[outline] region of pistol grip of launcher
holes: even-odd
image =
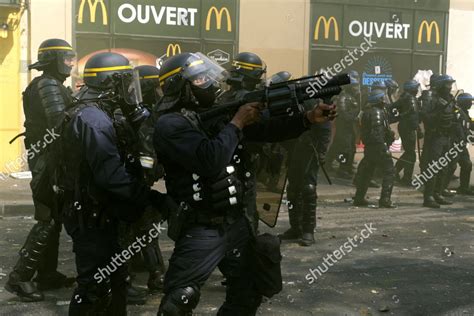
[[[332,100],[331,102],[332,96],[329,97],[325,97],[322,99],[324,104],[328,104],[328,105],[332,104]],[[329,116],[330,112],[330,110],[323,110],[323,116]]]

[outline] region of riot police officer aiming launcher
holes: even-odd
[[[165,294],[160,306],[159,315],[190,315],[199,302],[200,289],[213,271],[218,265],[227,280],[226,300],[217,314],[255,315],[263,295],[271,296],[281,290],[281,278],[270,287],[262,279],[262,275],[267,276],[270,270],[277,275],[270,279],[278,279],[280,259],[279,242],[271,244],[272,258],[276,258],[272,267],[257,273],[252,243],[253,225],[255,210],[255,177],[243,139],[261,142],[272,141],[276,142],[299,136],[312,123],[328,121],[328,117],[323,116],[322,110],[331,110],[329,119],[335,115],[331,106],[323,105],[312,111],[280,119],[267,119],[260,122],[262,106],[256,102],[242,105],[235,109],[237,113],[227,122],[218,121],[215,126],[201,120],[198,114],[214,105],[215,93],[219,86],[226,78],[225,70],[200,53],[183,53],[172,57],[165,61],[160,71],[160,83],[164,95],[158,108],[168,113],[159,117],[156,125],[154,141],[156,151],[165,168],[167,192],[181,205],[181,209],[168,217],[168,233],[175,241],[175,246],[165,278],[164,287]]]

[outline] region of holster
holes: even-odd
[[[181,202],[176,210],[169,210],[167,221],[168,221],[168,237],[176,242],[178,239],[190,215],[191,209],[189,205],[185,202]]]

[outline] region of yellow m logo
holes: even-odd
[[[329,33],[331,28],[331,24],[335,25],[334,26],[335,35],[334,37],[335,41],[339,41],[339,31],[338,24],[335,18],[333,17],[328,18],[330,19],[326,19],[326,17],[322,16],[320,16],[317,21],[315,27],[314,35],[314,39],[317,40],[319,39],[319,31],[321,22],[323,22],[324,28],[324,38],[327,39],[329,38]]]
[[[206,31],[210,30],[211,19],[213,15],[213,13],[216,17],[217,30],[221,30],[223,14],[225,13],[227,18],[227,32],[231,32],[232,30],[232,24],[231,17],[229,11],[226,7],[224,7],[219,10],[214,6],[212,6],[209,10],[207,15],[206,24]]]
[[[167,48],[166,55],[168,57],[176,55],[177,53],[180,54],[182,52],[179,44],[169,44]]]
[[[83,23],[84,8],[87,1],[88,7],[89,7],[90,17],[90,22],[94,24],[96,20],[96,16],[97,6],[100,5],[102,13],[102,21],[103,25],[107,25],[108,23],[107,9],[104,0],[86,0],[81,0],[78,13],[78,23],[81,24]]]
[[[431,39],[433,27],[435,28],[436,36],[436,44],[440,44],[440,32],[439,27],[436,21],[431,21],[431,23],[429,23],[425,20],[424,19],[419,28],[418,35],[418,43],[420,44],[422,40],[423,29],[425,29],[426,27],[427,37],[426,35],[427,42],[431,42]]]

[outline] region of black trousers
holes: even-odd
[[[339,168],[350,173],[352,172],[352,168],[356,151],[356,146],[355,141],[356,135],[352,129],[343,129],[337,130],[336,128],[336,134],[333,142],[329,148],[328,152],[326,156],[326,161],[329,166],[332,164],[335,159],[339,162]],[[341,154],[345,160],[341,161],[338,159]]]
[[[425,141],[423,149],[422,160],[422,173],[420,176],[425,182],[424,196],[425,200],[435,194],[440,194],[447,182],[448,171],[447,167],[438,168],[433,166],[433,163],[439,163],[440,158],[449,155],[450,146],[451,142],[449,137],[441,135],[427,134],[425,137]]]
[[[119,246],[118,239],[117,225],[116,221],[110,221],[101,227],[88,225],[80,230],[76,217],[69,217],[65,216],[64,223],[66,230],[71,237],[73,242],[73,251],[75,254],[75,260],[77,272],[77,281],[78,285],[73,294],[70,302],[69,315],[103,315],[127,315],[126,309],[127,297],[127,279],[128,275],[126,263],[119,260],[115,260],[118,264],[112,263],[112,258],[121,253],[123,249]]]
[[[174,251],[169,261],[169,267],[164,279],[164,292],[168,295],[174,291],[190,286],[199,291],[216,267],[220,269],[227,281],[226,298],[224,303],[219,310],[219,314],[244,315],[255,315],[257,309],[261,302],[262,296],[257,292],[252,274],[253,257],[250,245],[251,238],[248,224],[243,216],[239,220],[230,225],[219,226],[195,225],[185,230],[175,244]]]
[[[406,182],[411,182],[412,180],[413,172],[416,161],[416,130],[408,130],[399,128],[399,133],[401,138],[404,151],[403,155],[399,158],[401,159],[396,162],[395,168],[396,167],[397,174],[398,173],[403,170],[403,177],[402,179]]]
[[[447,182],[451,179],[455,172],[458,163],[460,167],[460,189],[470,189],[470,179],[472,168],[472,163],[471,159],[470,154],[467,147],[464,147],[457,158],[450,163],[448,169],[448,173],[446,177],[447,178]],[[450,183],[446,183],[446,186],[449,184]]]
[[[381,198],[390,198],[391,192],[393,187],[394,175],[394,165],[391,156],[381,151],[380,147],[374,147],[369,144],[365,146],[364,156],[359,164],[356,175],[357,181],[357,191],[356,196],[361,198],[365,197],[369,184],[374,175],[374,173],[377,168],[381,171],[383,176],[382,181],[382,185]]]

